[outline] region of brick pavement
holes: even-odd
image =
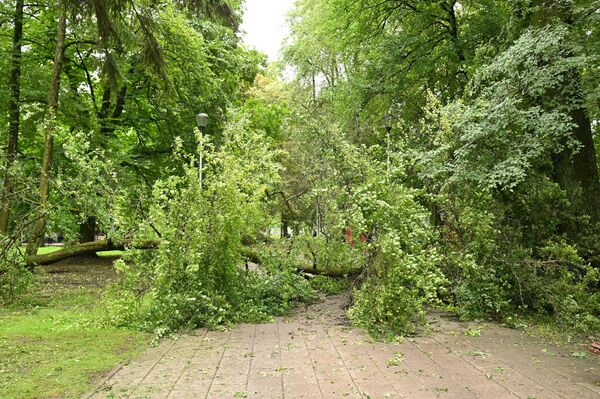
[[[481,326],[460,322],[443,314],[435,314],[430,317],[433,333],[392,344],[372,341],[359,329],[350,326],[344,315],[345,296],[333,296],[311,306],[298,308],[295,316],[277,319],[272,323],[256,325],[248,324],[239,325],[228,331],[211,331],[201,330],[180,337],[176,340],[167,339],[138,359],[121,368],[89,397],[95,399],[140,398],[204,399],[223,398],[341,398],[494,398],[550,399],[555,398],[600,398],[600,363],[597,358],[574,358],[560,349],[546,345],[520,332],[491,324]]]

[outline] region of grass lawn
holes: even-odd
[[[102,289],[112,276],[111,260],[100,258],[100,260],[90,260],[93,264],[59,266],[39,275],[38,282],[29,296],[20,303],[9,308],[0,308],[0,399],[51,398],[75,398],[92,389],[91,383],[120,363],[142,352],[149,343],[149,336],[135,331],[99,327],[93,324],[99,312],[96,303]]]
[[[41,255],[57,251],[62,250],[62,247],[58,247],[54,246],[52,247],[42,247],[38,248],[38,250],[37,254],[40,255]]]

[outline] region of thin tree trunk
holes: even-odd
[[[290,238],[289,231],[289,221],[287,213],[284,210],[281,215],[281,238],[284,239]]]
[[[53,149],[53,141],[56,129],[56,123],[59,95],[61,71],[64,59],[65,45],[66,21],[66,9],[63,4],[60,8],[58,26],[55,57],[51,84],[49,98],[49,106],[48,117],[45,129],[45,137],[43,157],[40,178],[40,206],[41,212],[45,212],[44,208],[48,201],[49,196]],[[42,215],[34,225],[30,236],[27,251],[28,255],[35,255],[38,248],[43,241],[47,219],[47,215]]]
[[[23,18],[24,0],[17,0],[15,4],[14,22],[13,43],[11,58],[10,94],[9,105],[9,134],[8,143],[6,151],[6,166],[3,187],[0,202],[0,233],[6,234],[8,229],[12,196],[14,190],[13,173],[12,169],[16,160],[18,148],[20,121],[20,85],[22,50],[23,24]]]

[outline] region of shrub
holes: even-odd
[[[9,251],[0,261],[0,304],[9,304],[15,302],[20,296],[26,292],[32,280],[33,276],[31,272],[24,264],[21,256],[15,253],[17,251]]]

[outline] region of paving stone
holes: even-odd
[[[291,399],[397,398],[414,399],[437,398],[447,399],[492,398],[553,399],[600,398],[600,365],[597,358],[575,359],[560,349],[547,346],[519,332],[491,324],[481,325],[479,337],[463,334],[472,326],[441,314],[434,314],[431,318],[435,330],[426,336],[408,339],[401,343],[375,342],[357,328],[351,327],[345,317],[344,306],[348,298],[342,295],[323,298],[319,303],[298,308],[294,316],[282,318],[261,325],[241,324],[228,331],[199,330],[175,340],[166,339],[136,360],[123,366],[86,398],[101,399],[163,398],[176,399],[216,398]]]

